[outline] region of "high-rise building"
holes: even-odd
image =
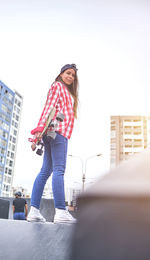
[[[11,188],[13,180],[14,173],[15,159],[17,146],[17,142],[18,136],[21,113],[23,99],[21,95],[16,91],[13,91],[6,86],[1,80],[0,83],[0,196],[4,196],[5,197],[10,195]]]
[[[110,157],[110,161],[111,167],[114,167],[118,165],[121,161],[129,159],[132,155],[138,153],[142,151],[149,146],[150,140],[150,117],[142,116],[111,116],[111,137],[110,135],[111,140],[111,144],[110,151],[111,149]]]

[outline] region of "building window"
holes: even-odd
[[[4,119],[6,122],[10,123],[11,117],[6,115],[1,112],[0,114],[0,118]]]
[[[10,168],[8,171],[9,176],[10,175],[12,175],[12,170]]]
[[[4,182],[10,184],[11,184],[11,177],[9,176],[4,176]]]
[[[13,137],[12,141],[15,145],[16,141],[16,139],[17,138]]]
[[[0,172],[3,172],[4,170],[4,166],[0,165]]]
[[[13,95],[9,92],[7,91],[9,90],[5,90],[4,95],[8,97],[8,99],[12,101],[13,99]]]
[[[9,125],[7,125],[1,118],[0,120],[0,124],[2,128],[8,131],[9,131]]]
[[[7,166],[9,164],[9,160],[7,158],[6,163]]]
[[[19,100],[15,99],[15,104],[16,104],[20,107],[21,106],[21,102]]]
[[[11,116],[11,110],[3,104],[2,103],[1,108],[4,113],[7,113],[7,115]]]
[[[127,129],[131,129],[133,127],[131,126],[126,126],[123,128]]]
[[[1,138],[0,139],[0,145],[3,145],[1,146],[6,147],[7,143],[6,141]]]
[[[136,132],[134,132],[134,135],[141,135],[143,133],[140,131]]]
[[[2,147],[0,147],[0,153],[4,155],[6,152],[6,150]]]
[[[15,129],[13,133],[15,136],[17,135],[17,131]]]
[[[12,151],[15,151],[15,145],[12,144]]]
[[[126,119],[125,118],[124,122],[132,122],[132,120]]]
[[[7,181],[10,185],[11,183],[11,177],[8,176],[7,179]]]
[[[7,105],[12,109],[13,104],[12,103],[9,99],[4,96],[3,99],[3,103]]]
[[[139,119],[135,120],[132,121],[134,122],[140,122],[141,124],[141,120]]]
[[[116,143],[111,143],[111,148],[112,150],[116,149]]]
[[[14,153],[11,152],[11,157],[10,155],[11,159],[14,159]]]
[[[9,162],[9,166],[12,167],[13,165],[13,161],[11,159]]]
[[[10,190],[10,186],[5,184],[4,185],[3,190],[7,192]]]
[[[16,104],[14,107],[14,111],[18,114],[20,113],[20,110],[17,106],[16,108]]]
[[[8,133],[4,131],[3,130],[3,135],[2,135],[6,140],[8,137]]]
[[[15,128],[18,128],[18,124],[19,123],[15,122]]]
[[[20,116],[16,115],[16,120],[19,121],[19,117]]]
[[[4,164],[4,157],[2,156],[0,156],[0,163]]]

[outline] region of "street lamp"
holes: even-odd
[[[78,156],[72,155],[67,155],[71,157],[77,158],[81,161],[82,167],[82,191],[84,191],[85,185],[86,173],[87,161],[92,158],[97,157],[102,155],[103,154],[98,154],[87,158],[85,161],[85,171],[84,168],[84,162],[82,158]]]
[[[84,163],[82,158],[78,156],[72,155],[67,155],[71,157],[78,158],[81,162],[82,168],[82,172],[83,174],[83,169]]]
[[[103,154],[99,154],[92,156],[88,157],[85,161],[85,172],[83,173],[82,182],[83,186],[82,187],[83,192],[84,190],[85,184],[86,174],[87,162],[88,160],[93,158],[96,157],[100,156]]]

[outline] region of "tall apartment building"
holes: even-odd
[[[5,196],[3,197],[9,196],[10,193],[13,180],[14,172],[15,160],[17,144],[18,135],[20,119],[21,115],[21,111],[23,99],[21,95],[17,92],[10,89],[1,81],[0,82],[0,196]]]
[[[111,142],[110,163],[111,167],[114,167],[118,165],[121,161],[129,159],[132,155],[140,152],[147,148],[150,142],[150,117],[142,116],[111,116]]]

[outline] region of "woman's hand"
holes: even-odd
[[[35,135],[35,140],[36,138],[38,142],[41,141],[42,138],[41,133],[42,132],[39,132],[35,133],[34,137]]]
[[[41,132],[37,132],[37,134],[36,132],[33,139],[36,141],[32,143],[31,147],[32,151],[35,151],[36,147],[36,143],[41,141],[42,137]]]

